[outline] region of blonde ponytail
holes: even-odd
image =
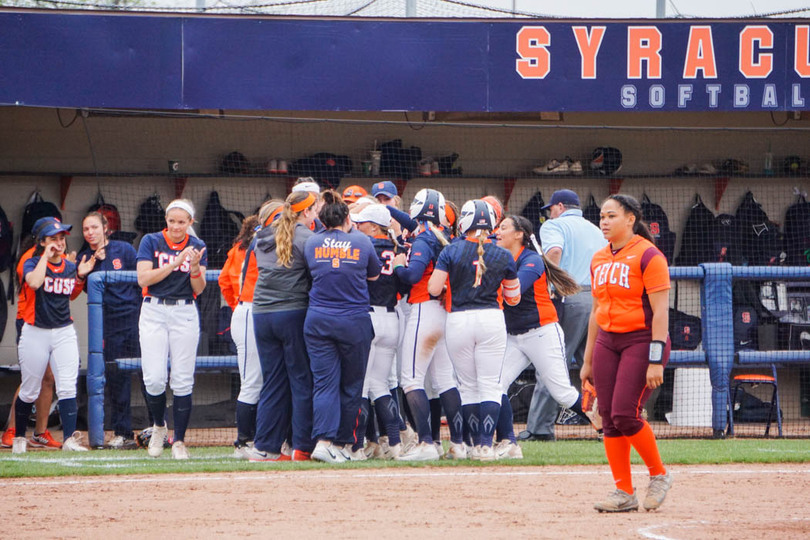
[[[487,234],[481,234],[485,231],[479,230],[476,231],[476,235],[478,239],[478,246],[477,250],[478,258],[478,263],[476,267],[475,281],[472,288],[478,288],[481,284],[483,276],[487,269],[484,259],[484,244],[487,237]]]
[[[442,246],[446,246],[450,243],[447,239],[444,233],[433,223],[428,221],[426,222],[427,226],[433,233],[437,238]]]

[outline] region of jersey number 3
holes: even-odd
[[[380,259],[382,264],[381,275],[393,275],[393,260],[395,256],[394,252],[390,250],[380,252]]]

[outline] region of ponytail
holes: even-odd
[[[431,222],[427,221],[426,224],[429,229],[436,237],[442,246],[446,246],[450,243],[443,232],[434,224]]]
[[[533,228],[530,221],[526,218],[522,216],[512,215],[504,219],[510,219],[513,223],[516,229],[523,233],[524,247],[532,247],[541,257],[545,266],[545,271],[548,283],[553,286],[556,294],[563,297],[573,295],[578,293],[582,290],[580,286],[569,273],[564,270],[551,260],[547,258],[533,232]]]
[[[483,230],[479,229],[475,231],[478,239],[478,246],[477,250],[478,258],[478,263],[476,266],[475,280],[473,286],[475,288],[479,287],[481,284],[483,276],[487,269],[484,259],[484,245],[487,235],[483,234]]]
[[[314,202],[313,200],[308,206],[301,208],[303,202],[312,197],[310,192],[299,191],[291,193],[286,199],[283,205],[280,217],[270,225],[275,228],[275,237],[277,262],[279,266],[290,267],[292,263],[293,241],[294,232],[297,221],[300,214],[308,209]],[[297,211],[293,210],[293,206],[300,209]]]

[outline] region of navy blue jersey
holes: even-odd
[[[141,296],[137,283],[114,282],[108,281],[105,287],[103,309],[105,319],[113,317],[124,317],[138,315]],[[136,251],[130,244],[120,241],[110,240],[104,248],[105,252],[105,260],[97,260],[91,272],[102,271],[136,271]],[[88,247],[78,253],[77,259],[79,263],[84,257],[90,258],[95,252]]]
[[[312,284],[309,307],[339,315],[345,315],[368,311],[369,307],[368,277],[379,276],[381,268],[380,261],[368,236],[356,230],[347,233],[337,229],[332,229],[313,234],[306,242],[305,253],[308,267],[312,276]]]
[[[35,256],[26,261],[23,268],[23,287],[28,289],[28,298],[34,297],[34,302],[28,304],[28,308],[23,316],[26,323],[42,328],[49,329],[65,327],[72,323],[69,305],[71,296],[77,285],[77,266],[64,258],[58,266],[47,262],[45,281],[36,291],[32,291],[25,281],[27,274],[35,269],[40,260],[41,256]]]
[[[427,289],[427,283],[433,270],[435,262],[443,246],[432,230],[426,229],[417,235],[412,241],[408,256],[408,267],[400,267],[396,269],[396,275],[402,282],[412,285],[408,299],[409,303],[421,303],[431,299]]]
[[[509,251],[488,241],[484,245],[484,259],[487,269],[483,276],[481,286],[474,288],[475,277],[478,258],[478,240],[473,239],[462,242],[455,242],[444,248],[436,263],[436,269],[448,272],[449,277],[452,305],[451,312],[466,310],[500,308],[499,294],[502,281],[517,278],[515,261]]]
[[[516,260],[518,277],[521,288],[521,301],[515,306],[504,305],[504,315],[508,333],[517,335],[549,323],[558,322],[557,313],[549,295],[547,277],[542,257],[536,251],[523,248]]]
[[[370,302],[371,306],[381,306],[392,308],[396,305],[399,288],[399,281],[393,271],[393,261],[394,257],[398,252],[397,247],[389,237],[385,236],[380,236],[370,239],[381,264],[380,276],[377,280],[368,283]]]
[[[165,231],[145,235],[142,239],[137,254],[136,262],[145,261],[151,261],[154,268],[160,268],[171,264],[188,244],[198,250],[205,248],[205,243],[197,237],[187,235],[181,243],[170,242]],[[163,280],[150,286],[144,291],[144,295],[170,299],[193,299],[194,295],[189,278],[190,270],[190,262],[186,260]],[[207,252],[202,255],[200,267],[207,267]]]

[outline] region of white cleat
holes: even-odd
[[[344,456],[340,451],[341,449],[337,447],[330,442],[324,441],[318,441],[311,455],[312,460],[328,463],[344,463],[346,460]]]
[[[161,456],[163,452],[164,441],[166,440],[168,434],[168,430],[166,426],[153,426],[150,440],[148,446],[148,456],[157,458]]]
[[[74,431],[72,435],[63,441],[62,446],[62,451],[74,451],[85,452],[90,450],[82,444],[82,437],[80,431]]]
[[[440,459],[438,452],[434,444],[423,442],[417,445],[412,449],[396,458],[399,461],[431,461]]]
[[[468,458],[467,448],[465,444],[461,443],[451,443],[449,448],[442,458],[452,460],[463,460]]]
[[[180,460],[188,460],[190,456],[188,450],[183,441],[175,441],[172,445],[172,455],[173,459]]]
[[[523,455],[521,447],[516,443],[514,443],[507,439],[504,439],[497,444],[494,448],[495,454],[497,460],[514,459],[523,459]]]
[[[14,437],[12,445],[12,454],[22,454],[27,452],[27,439],[24,437]]]

